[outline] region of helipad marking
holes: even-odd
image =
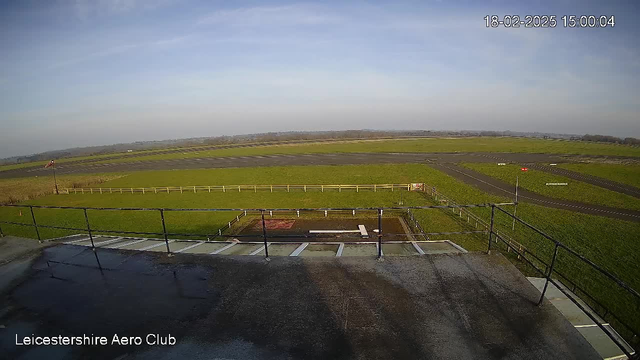
[[[422,248],[419,247],[416,242],[411,242],[414,247],[418,252],[419,253],[421,254],[419,255],[425,255],[425,253]]]
[[[337,249],[336,257],[341,257],[343,252],[344,247],[344,243],[341,243],[339,246],[338,251]]]
[[[175,251],[175,253],[180,253],[185,251],[196,247],[201,245],[205,243],[206,242],[198,242],[193,245],[188,246],[179,250]]]
[[[221,248],[210,253],[211,255],[215,255],[218,254],[223,251],[228,249],[233,246],[237,244],[237,242],[233,242]]]
[[[358,227],[362,237],[367,237],[369,236],[365,226],[363,225],[358,225]]]
[[[132,245],[146,241],[146,239],[141,239],[143,240],[136,240],[122,244],[117,245],[113,247],[110,248],[115,249],[116,249],[131,245]]]
[[[158,244],[151,245],[137,250],[141,251],[144,251],[157,247],[164,245],[168,244],[166,243],[172,243],[176,241],[174,240],[170,240],[166,242],[161,242]]]
[[[292,252],[289,256],[299,256],[299,255],[309,244],[308,242],[300,245],[297,249]]]
[[[269,247],[269,245],[272,243],[267,243],[266,247],[264,245],[255,250],[249,254],[250,256],[255,255],[259,253],[264,250],[266,249],[264,248]]]

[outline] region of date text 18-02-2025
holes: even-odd
[[[560,17],[553,15],[526,15],[522,16],[516,15],[505,15],[501,17],[497,15],[488,15],[484,17],[486,27],[496,28],[500,27],[511,28],[554,28],[558,26],[568,28],[606,28],[615,26],[615,15],[564,15]]]

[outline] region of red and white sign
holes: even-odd
[[[523,167],[522,166],[521,171],[526,171],[524,172],[528,171],[528,168],[524,167]]]
[[[47,168],[53,166],[55,164],[54,160],[51,160],[49,163],[44,166],[44,168]]]

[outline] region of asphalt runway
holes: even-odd
[[[309,154],[252,156],[207,158],[198,158],[94,164],[88,163],[64,163],[57,166],[55,171],[59,174],[76,174],[122,172],[150,170],[168,170],[284,166],[327,165],[388,164],[409,163],[428,164],[462,181],[494,194],[513,196],[513,186],[490,177],[456,165],[461,162],[480,163],[490,163],[499,162],[525,164],[536,169],[557,174],[640,198],[640,189],[607,180],[547,166],[537,165],[543,163],[565,163],[571,160],[561,155],[518,153],[335,153],[333,154]],[[640,212],[636,211],[588,204],[547,197],[521,189],[519,200],[549,207],[637,222],[640,221]],[[0,171],[0,178],[28,177],[33,176],[48,176],[52,170],[42,167]]]
[[[528,203],[554,208],[573,211],[586,214],[602,216],[629,221],[640,222],[640,211],[630,210],[584,203],[554,198],[545,196],[520,188],[518,192],[518,201]],[[449,175],[489,193],[501,196],[506,196],[515,200],[515,190],[513,185],[475,171],[453,164],[430,164],[430,166]]]
[[[308,154],[251,156],[208,158],[196,158],[129,162],[123,163],[118,162],[97,164],[85,163],[63,163],[56,166],[56,173],[61,174],[74,174],[139,171],[146,170],[195,169],[202,168],[225,168],[271,166],[320,165],[382,164],[387,163],[424,163],[429,161],[447,163],[470,162],[493,162],[497,160],[511,162],[555,162],[560,163],[565,161],[561,156],[546,154],[484,153],[336,153],[334,154]],[[52,170],[39,166],[35,167],[0,171],[0,178],[6,178],[48,175]]]

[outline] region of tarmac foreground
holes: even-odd
[[[399,359],[403,358],[458,359],[599,359],[598,354],[571,324],[548,302],[536,307],[539,292],[507,259],[498,254],[473,253],[403,257],[385,257],[382,262],[370,257],[310,258],[274,257],[268,263],[263,257],[176,254],[172,257],[159,253],[105,249],[92,250],[81,246],[60,245],[44,249],[42,256],[33,260],[23,275],[2,291],[0,311],[0,351],[6,358],[133,359]],[[32,335],[39,336],[106,336],[111,343],[113,336],[141,336],[143,343],[139,346],[16,346],[16,338]],[[146,345],[146,334],[159,334],[159,338],[175,337],[176,345]]]

